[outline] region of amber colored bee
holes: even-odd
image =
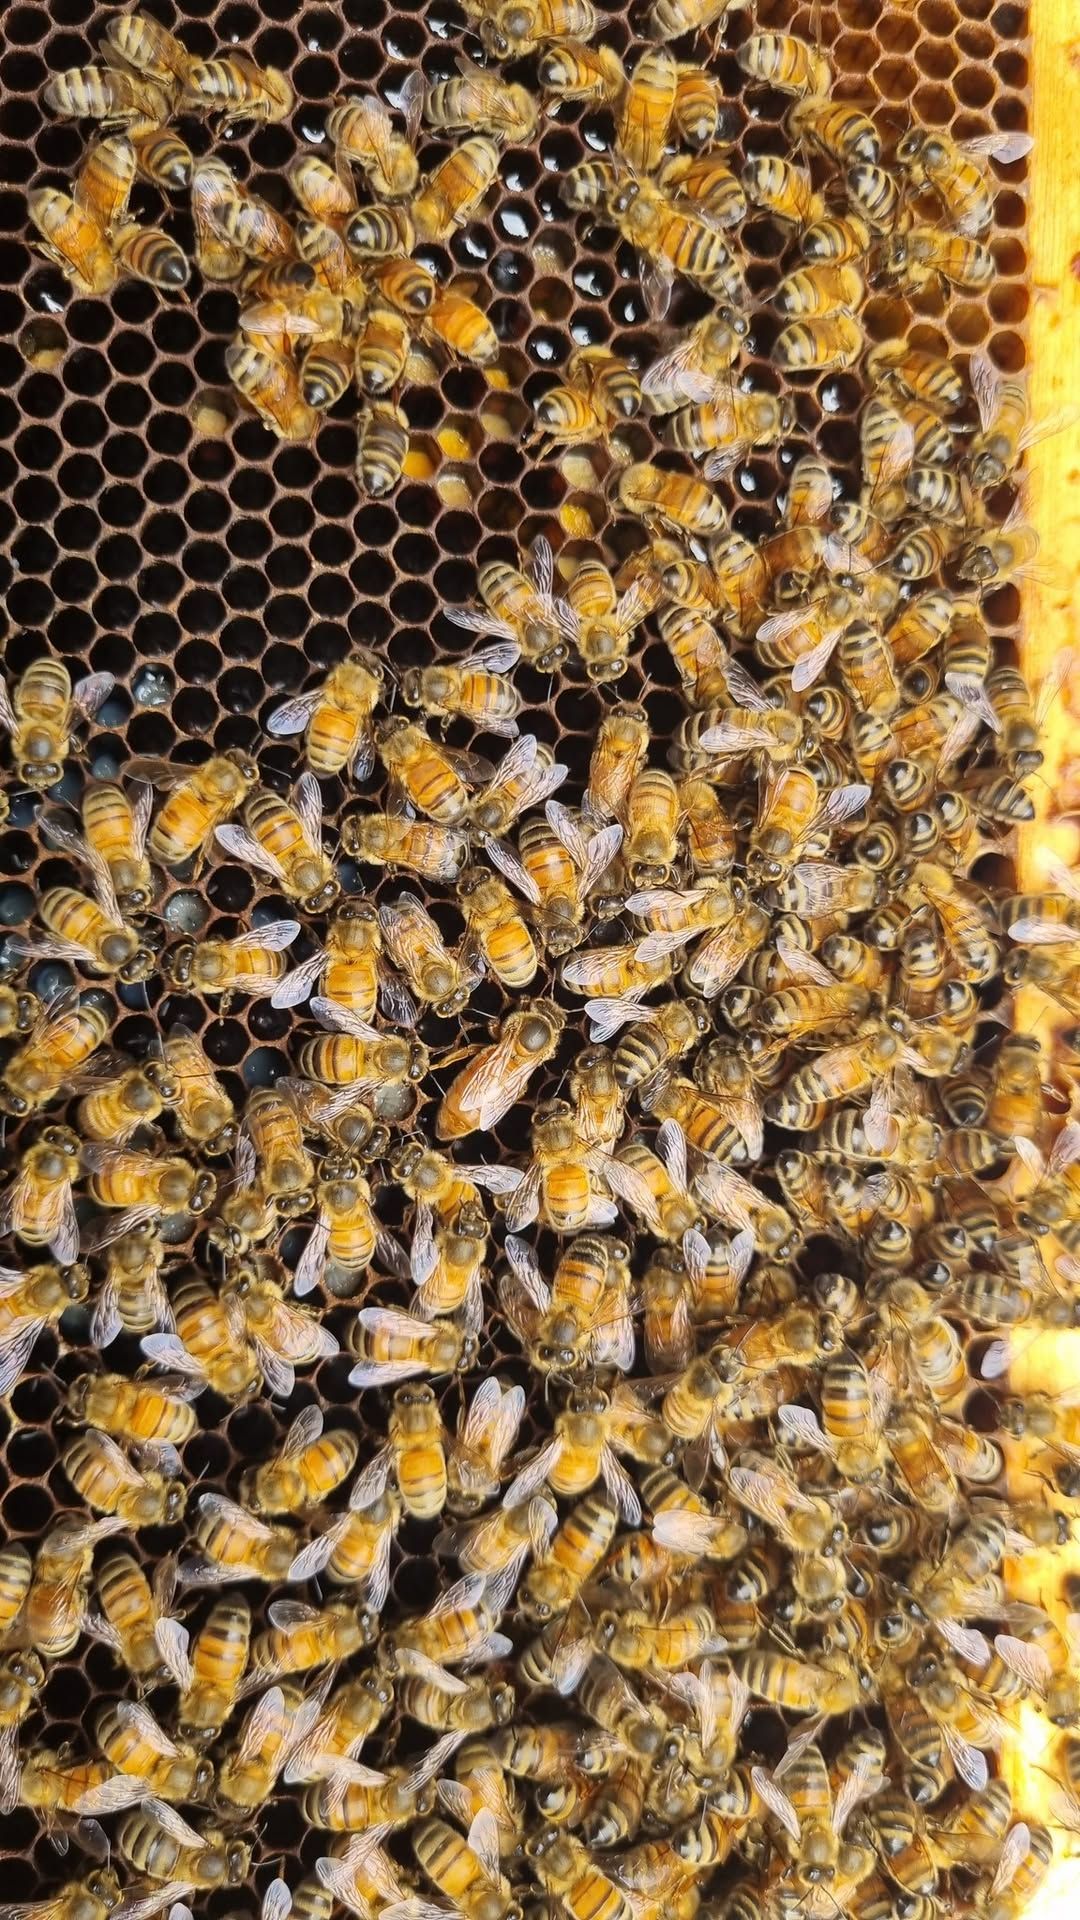
[[[110,1435],[149,1445],[181,1445],[195,1430],[198,1421],[185,1393],[164,1390],[151,1381],[133,1381],[117,1374],[83,1375],[69,1390],[68,1406],[80,1419]]]
[[[917,292],[938,282],[970,291],[985,291],[991,283],[995,272],[993,256],[982,242],[961,232],[952,232],[928,226],[916,226],[894,236],[887,242],[884,252],[884,271],[910,291]]]
[[[218,114],[224,127],[245,118],[273,124],[287,118],[294,105],[293,90],[285,74],[273,67],[260,68],[244,54],[233,52],[225,58],[188,61],[184,78],[184,90],[179,110]]]
[[[227,346],[225,355],[226,367],[232,381],[274,434],[285,440],[302,440],[310,438],[318,423],[318,411],[304,399],[299,372],[290,360],[280,354],[263,351],[248,342]]]
[[[665,440],[698,458],[705,454],[704,471],[708,478],[718,478],[741,460],[749,447],[772,445],[794,427],[794,408],[790,397],[780,400],[770,394],[747,392],[731,385],[706,402],[689,405],[674,414],[665,428]]]
[[[530,555],[530,574],[501,561],[486,563],[477,572],[477,586],[487,612],[456,608],[447,609],[447,617],[470,632],[494,635],[519,645],[522,657],[545,671],[564,661],[570,648],[565,633],[568,618],[564,602],[554,595],[554,556],[549,542],[541,536],[533,544]]]
[[[744,166],[741,179],[748,198],[780,220],[804,228],[808,228],[825,219],[826,207],[823,197],[815,191],[810,174],[778,156],[769,154],[752,157]]]
[[[498,175],[499,151],[493,140],[476,134],[457,145],[427,178],[411,203],[411,214],[421,239],[443,241],[450,238],[456,228],[467,224],[474,216]]]
[[[527,87],[505,83],[493,70],[481,68],[463,53],[457,56],[457,77],[442,81],[428,88],[424,101],[424,117],[433,127],[465,133],[480,130],[513,145],[528,145],[536,129],[539,111]]]
[[[560,39],[544,50],[538,64],[538,79],[541,90],[560,99],[614,103],[625,84],[625,74],[621,61],[612,48],[602,46],[594,48],[580,41]]]
[[[831,66],[826,56],[795,35],[776,32],[753,32],[739,47],[736,54],[738,64],[751,80],[782,91],[825,98],[829,95],[833,78]]]
[[[732,305],[740,300],[741,271],[721,231],[706,208],[696,210],[690,202],[685,208],[659,184],[632,178],[616,185],[608,198],[608,208],[621,236],[643,254],[651,270],[654,308],[660,314],[666,307],[676,272]]]
[[[40,897],[37,909],[48,933],[33,940],[16,934],[9,938],[12,950],[26,956],[53,957],[70,961],[92,974],[114,975],[127,985],[145,979],[157,969],[157,959],[141,930],[126,922],[114,890],[108,866],[88,848],[84,850],[93,892],[89,895],[69,886],[50,887]]]
[[[699,535],[717,533],[723,530],[723,511],[718,497],[700,481],[644,462],[633,465],[622,472],[619,479],[619,499],[628,511],[648,521],[657,521],[678,531]]]
[[[488,52],[499,61],[520,58],[546,42],[589,41],[597,30],[598,18],[591,0],[496,0],[496,4],[476,4],[476,0],[470,0],[469,12],[479,15],[481,37]]]
[[[358,165],[367,177],[372,191],[380,202],[409,198],[420,176],[413,144],[419,125],[424,96],[423,75],[414,71],[403,84],[398,102],[407,122],[405,136],[395,132],[388,107],[373,93],[359,98],[348,98],[333,107],[327,119],[327,136],[335,145],[338,162]]]
[[[848,311],[839,311],[827,318],[812,317],[794,322],[784,329],[776,341],[774,350],[781,365],[793,372],[821,371],[846,368],[857,361],[863,349],[864,335],[860,324]]]
[[[643,582],[636,579],[620,594],[605,564],[598,560],[585,560],[578,567],[567,589],[567,600],[576,647],[590,680],[597,683],[621,677],[627,668],[630,646],[636,630],[649,611],[649,597]]]
[[[408,669],[402,681],[402,695],[409,706],[421,706],[426,713],[444,720],[460,715],[482,730],[513,738],[518,734],[516,719],[521,707],[521,696],[505,676],[517,661],[517,648],[510,643],[488,647],[460,663]]]
[[[627,795],[644,762],[649,742],[648,718],[643,708],[629,704],[622,704],[604,713],[591,754],[588,780],[583,810],[593,819],[624,818]]]
[[[12,688],[0,681],[0,723],[11,736],[13,761],[19,779],[34,790],[45,790],[60,780],[71,746],[71,735],[80,720],[92,718],[110,695],[115,682],[111,674],[92,674],[72,685],[68,671],[61,662],[43,658],[29,666]]]
[[[982,233],[993,221],[994,193],[978,161],[990,158],[1004,165],[1012,165],[1029,154],[1034,142],[1029,134],[1016,131],[1000,131],[957,143],[941,131],[913,130],[901,137],[896,148],[896,161],[917,188],[928,188],[938,196],[948,220],[961,235],[972,236]]]
[[[612,445],[612,432],[619,422],[635,417],[641,406],[641,389],[635,372],[604,346],[576,348],[567,361],[565,382],[549,389],[536,404],[537,429],[535,439],[539,451],[549,452],[556,448],[595,443]]]

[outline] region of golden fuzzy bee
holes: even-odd
[[[479,30],[486,49],[495,59],[502,61],[523,57],[549,42],[579,41],[588,42],[595,33],[599,18],[591,0],[494,0],[469,0],[468,12],[479,19]]]
[[[294,805],[266,790],[256,789],[243,802],[243,826],[230,822],[215,829],[215,838],[225,850],[273,879],[290,899],[299,901],[307,913],[324,910],[335,902],[341,888],[334,867],[322,848],[322,796],[315,773],[302,774],[295,790]]]
[[[332,1086],[351,1086],[359,1096],[383,1083],[399,1085],[418,1082],[427,1075],[429,1060],[427,1050],[419,1040],[383,1033],[337,1003],[317,997],[311,1003],[312,1011],[329,1033],[302,1046],[299,1058],[300,1069],[314,1080]]]
[[[91,879],[92,896],[66,885],[49,888],[40,897],[37,910],[48,932],[42,937],[10,936],[9,946],[22,957],[55,958],[71,962],[93,975],[114,975],[126,985],[147,979],[158,967],[157,957],[140,929],[127,923],[115,892],[108,865],[88,847],[83,855]]]
[[[527,145],[535,133],[539,111],[527,88],[507,83],[492,70],[482,68],[460,52],[456,58],[457,76],[428,87],[424,101],[424,117],[431,126],[444,130],[468,133],[478,129],[504,141],[509,145]]]
[[[41,830],[49,841],[88,865],[88,853],[106,866],[118,904],[124,912],[135,912],[149,907],[157,891],[145,850],[153,803],[152,787],[140,782],[132,795],[118,783],[89,781],[84,791],[82,802],[83,837],[74,832],[63,815],[47,811],[41,815]]]
[[[993,222],[994,192],[979,162],[992,159],[1003,165],[1012,165],[1028,156],[1034,144],[1031,134],[1015,131],[1000,131],[957,143],[941,131],[912,130],[898,140],[895,159],[916,187],[927,188],[936,194],[950,223],[964,236],[977,236]]]
[[[147,226],[127,218],[128,202],[137,171],[136,149],[129,138],[114,133],[92,146],[75,181],[73,197],[49,186],[33,190],[28,198],[31,221],[41,236],[43,255],[60,268],[78,291],[101,295],[110,292],[117,280],[125,274],[170,291],[186,285],[190,274],[189,263],[179,246],[160,228]]]
[[[420,120],[424,97],[423,76],[416,70],[404,82],[398,104],[406,119],[405,136],[395,132],[389,109],[377,96],[370,94],[358,99],[346,99],[332,108],[327,120],[327,136],[334,143],[338,161],[358,165],[367,177],[372,191],[380,202],[409,198],[418,184],[419,167],[413,147]]]
[[[180,1460],[174,1449],[159,1442],[141,1449],[146,1464],[138,1467],[107,1434],[91,1428],[66,1450],[62,1461],[65,1472],[82,1499],[98,1512],[116,1516],[132,1528],[174,1523],[183,1515],[187,1489],[179,1476]]]
[[[271,995],[286,973],[285,951],[300,934],[300,923],[293,920],[273,921],[229,939],[180,943],[163,957],[164,970],[177,989],[192,988],[203,996],[231,996],[235,994],[256,997]]]
[[[565,953],[585,936],[589,896],[614,859],[622,842],[623,829],[617,822],[590,833],[557,801],[547,800],[543,818],[526,822],[519,834],[519,854],[497,840],[485,838],[485,850],[493,865],[514,884],[533,910],[533,919],[546,949],[554,955]]]
[[[518,732],[517,717],[521,708],[521,696],[506,677],[520,655],[515,643],[503,643],[488,647],[460,662],[407,670],[402,681],[402,696],[408,705],[422,707],[426,713],[445,721],[457,715],[467,719],[480,730],[515,738]]]
[[[530,1078],[556,1049],[565,1021],[562,1012],[550,1001],[538,1000],[509,1015],[503,1023],[497,1041],[479,1051],[454,1079],[438,1110],[435,1125],[436,1137],[441,1140],[460,1138],[479,1127],[489,1131],[521,1096]]]
[[[618,448],[612,437],[619,422],[634,418],[641,406],[641,386],[634,371],[604,346],[576,348],[567,361],[565,382],[550,389],[536,405],[536,441],[540,452],[549,452],[554,448],[602,442],[618,458]]]
[[[316,1223],[294,1272],[294,1291],[301,1297],[317,1286],[329,1261],[339,1273],[353,1276],[367,1270],[373,1258],[380,1233],[372,1208],[370,1188],[357,1160],[343,1153],[325,1158],[315,1189]]]
[[[742,287],[741,269],[725,239],[724,229],[708,206],[687,202],[685,206],[675,197],[679,183],[675,182],[671,193],[661,184],[631,178],[615,184],[608,197],[608,208],[621,236],[642,254],[649,268],[648,287],[653,316],[663,317],[677,273],[729,305],[740,303]]]
[[[82,720],[91,719],[109,697],[115,683],[112,674],[93,673],[73,685],[64,664],[45,657],[31,664],[12,687],[0,680],[0,724],[11,737],[13,763],[19,779],[32,789],[42,791],[60,781],[71,747],[71,735]]]
[[[285,440],[304,440],[310,438],[318,425],[319,411],[304,398],[300,372],[289,359],[279,354],[265,351],[248,342],[232,343],[226,350],[225,359],[228,376],[274,434]]]
[[[236,121],[250,119],[271,124],[287,119],[294,106],[294,92],[285,74],[275,67],[260,67],[243,54],[235,51],[221,59],[191,60],[186,65],[180,110],[217,114],[222,128]]]
[[[387,952],[408,983],[420,1004],[431,1006],[439,1017],[451,1017],[466,1005],[477,982],[477,975],[445,946],[440,929],[417,897],[404,892],[396,901],[383,903],[379,909],[380,924]]]
[[[493,636],[517,644],[522,657],[542,670],[552,669],[566,659],[569,648],[565,602],[554,594],[554,555],[549,542],[542,535],[533,544],[530,554],[530,573],[502,561],[487,563],[477,571],[477,588],[485,604],[486,612],[457,608],[447,609],[447,618],[468,631]]]
[[[411,203],[411,215],[421,239],[431,241],[444,241],[473,218],[498,176],[500,155],[495,142],[486,136],[474,135],[457,145],[426,179]]]
[[[579,564],[567,589],[568,626],[589,679],[597,683],[621,677],[628,665],[629,645],[638,627],[650,611],[648,587],[640,578],[633,581],[620,594],[607,567],[598,559],[585,559]]]

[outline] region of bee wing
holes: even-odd
[[[276,737],[290,736],[304,730],[323,698],[323,687],[318,687],[282,704],[271,713],[266,724],[268,733]]]
[[[327,963],[325,951],[320,947],[315,953],[288,972],[275,988],[271,998],[271,1006],[279,1010],[298,1005],[309,998],[322,975]]]
[[[337,1002],[317,995],[310,1001],[310,1010],[324,1027],[349,1034],[363,1041],[374,1042],[381,1038],[379,1031],[369,1023],[362,1020],[351,1009],[339,1006]]]
[[[711,399],[715,384],[707,375],[700,365],[698,341],[692,333],[665,354],[652,363],[641,378],[642,393],[654,401],[674,391],[681,399],[701,404]]]
[[[530,1498],[544,1486],[549,1471],[561,1457],[564,1450],[564,1441],[558,1436],[547,1443],[519,1473],[505,1492],[502,1503],[505,1509],[515,1506]]]
[[[822,811],[822,819],[833,825],[839,825],[861,810],[868,802],[871,792],[870,786],[864,783],[854,783],[832,789],[827,794]]]
[[[971,354],[969,362],[969,378],[978,409],[980,424],[984,432],[992,425],[999,407],[1003,377],[983,348],[978,348]]]
[[[21,1772],[18,1748],[18,1731],[16,1727],[8,1726],[0,1730],[0,1813],[10,1814],[18,1804]]]
[[[776,942],[776,952],[786,968],[797,980],[830,987],[835,984],[835,977],[814,954],[798,947],[781,935]]]
[[[941,1730],[956,1772],[961,1780],[975,1792],[980,1792],[988,1785],[989,1775],[988,1763],[982,1752],[945,1723],[941,1723]]]
[[[524,868],[516,853],[502,843],[487,836],[481,836],[481,844],[490,862],[532,905],[539,905],[541,898],[539,888]]]
[[[983,1666],[988,1665],[991,1655],[991,1650],[983,1634],[946,1618],[935,1623],[947,1644],[958,1654],[973,1664]]]
[[[97,961],[91,949],[77,942],[49,934],[30,937],[10,932],[7,937],[7,952],[10,957],[29,962],[49,958],[60,960],[82,968],[96,969]]]
[[[478,1859],[485,1875],[493,1886],[498,1886],[501,1878],[498,1823],[490,1809],[481,1808],[472,1820],[467,1836],[468,1846]]]
[[[1033,150],[1034,140],[1030,134],[1017,130],[993,132],[957,143],[961,152],[973,158],[990,158],[1004,165],[1013,164],[1026,157]]]
[[[981,681],[971,676],[954,672],[946,672],[944,679],[948,690],[958,699],[966,709],[994,731],[1000,733],[1001,723]]]
[[[176,1920],[176,1916],[190,1916],[187,1906],[174,1904],[195,1892],[191,1884],[183,1882],[170,1882],[135,1900],[125,1900],[112,1910],[112,1920],[147,1920],[168,1906],[171,1910],[169,1920]]]
[[[656,1018],[656,1010],[643,1006],[642,997],[649,989],[644,988],[617,998],[599,997],[585,1001],[585,1012],[590,1021],[589,1041],[597,1042],[608,1040],[624,1025],[634,1021],[650,1022]]]
[[[166,1757],[175,1757],[179,1751],[175,1743],[159,1724],[152,1713],[140,1702],[123,1701],[118,1704],[116,1711],[118,1720],[126,1727],[137,1734],[154,1752]]]
[[[500,787],[510,783],[522,781],[535,766],[538,742],[534,735],[524,733],[509,747],[495,770],[493,784]],[[475,656],[478,660],[484,656]]]
[[[542,1170],[539,1162],[534,1159],[508,1202],[505,1215],[507,1227],[514,1233],[532,1223],[538,1216],[542,1178]]]
[[[266,850],[256,838],[243,826],[235,822],[228,822],[215,828],[215,838],[220,846],[231,855],[280,883],[286,880],[285,869],[277,858]]]
[[[650,318],[657,323],[663,320],[669,308],[675,281],[674,271],[664,259],[653,259],[645,262],[641,269],[641,282]]]
[[[273,1528],[251,1512],[225,1496],[215,1492],[206,1492],[199,1496],[197,1504],[201,1513],[216,1516],[230,1527],[239,1531],[252,1541],[264,1541],[272,1538]]]
[[[294,791],[294,806],[312,848],[317,851],[321,849],[322,841],[323,806],[321,789],[316,774],[307,770],[301,776]]]
[[[614,823],[601,829],[588,841],[578,890],[583,894],[587,894],[617,855],[623,839],[623,829],[621,825]],[[548,801],[547,806],[556,806],[558,802]]]
[[[315,1289],[322,1277],[325,1267],[330,1235],[330,1225],[325,1216],[321,1215],[316,1222],[301,1254],[294,1273],[293,1290],[297,1297],[303,1297]]]
[[[279,1878],[271,1882],[264,1894],[261,1907],[260,1920],[287,1920],[292,1904],[292,1895],[286,1882]]]
[[[1036,1692],[1045,1694],[1053,1679],[1053,1667],[1043,1648],[1008,1634],[999,1634],[995,1636],[994,1648],[1007,1667]]]
[[[494,1467],[498,1467],[509,1452],[516,1438],[525,1411],[525,1391],[520,1385],[504,1389],[496,1379],[487,1379],[478,1387],[468,1411],[461,1436],[464,1444],[478,1453],[483,1451]]]
[[[605,1175],[609,1188],[634,1212],[646,1221],[652,1231],[660,1232],[661,1220],[657,1206],[645,1177],[634,1167],[614,1156],[605,1169]]]
[[[143,1802],[144,1809],[159,1826],[183,1847],[202,1850],[206,1844],[205,1836],[192,1826],[170,1805],[154,1796],[146,1796]]]
[[[465,608],[450,608],[444,610],[447,619],[467,631],[480,634],[491,634],[500,636],[516,644],[515,629],[507,623],[484,611]]]
[[[778,1409],[778,1419],[781,1439],[784,1444],[803,1447],[831,1456],[835,1450],[830,1436],[823,1430],[816,1414],[812,1409],[797,1405],[785,1404]]]
[[[280,1460],[285,1461],[294,1458],[318,1440],[324,1429],[324,1417],[321,1409],[314,1404],[303,1409],[294,1420],[287,1433],[281,1449]]]
[[[1023,918],[1013,923],[1009,930],[1011,938],[1021,944],[1040,945],[1070,944],[1080,941],[1080,932],[1060,922]]]
[[[90,851],[85,838],[70,825],[69,818],[57,810],[45,809],[38,816],[38,824],[45,838],[52,845],[66,852],[82,864],[86,861]]]
[[[740,1503],[745,1505],[776,1532],[785,1543],[790,1539],[790,1524],[785,1506],[778,1496],[774,1479],[753,1469],[736,1467],[728,1469],[728,1480],[732,1492]]]
[[[801,1826],[797,1812],[792,1803],[764,1769],[759,1766],[753,1766],[750,1775],[752,1784],[761,1799],[781,1825],[790,1835],[797,1844],[801,1837]]]
[[[301,930],[300,923],[289,919],[282,919],[267,923],[235,937],[226,943],[232,951],[244,951],[248,950],[277,952],[287,949],[295,940]]]
[[[27,1318],[17,1322],[14,1328],[0,1338],[0,1395],[5,1395],[18,1383],[30,1358],[37,1339],[45,1324],[44,1318]]]
[[[803,692],[816,681],[831,656],[840,637],[840,630],[834,627],[814,646],[797,660],[792,668],[791,685],[793,692]]]
[[[188,1655],[190,1639],[187,1629],[175,1617],[164,1617],[155,1623],[154,1634],[155,1644],[173,1679],[180,1688],[186,1690],[194,1681],[194,1669]]]
[[[600,1458],[601,1474],[608,1492],[628,1525],[635,1527],[640,1525],[642,1514],[640,1500],[632,1481],[611,1447],[606,1443],[601,1447]]]
[[[459,1163],[456,1169],[459,1176],[496,1195],[512,1193],[520,1183],[521,1175],[517,1169],[481,1163]]]
[[[72,702],[88,720],[93,717],[108,698],[116,683],[115,676],[107,672],[100,672],[83,677],[74,684],[72,691]]]
[[[483,649],[469,657],[461,664],[467,669],[498,674],[508,673],[520,660],[520,647],[516,640]]]

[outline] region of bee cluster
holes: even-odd
[[[294,218],[185,143],[201,116],[276,129],[297,110],[288,74],[227,50],[197,58],[150,14],[109,15],[100,66],[58,73],[49,105],[103,123],[70,195],[35,189],[30,218],[76,292],[103,297],[127,274],[165,293],[192,277],[176,239],[128,213],[136,178],[190,190],[196,275],[248,300],[224,364],[276,436],[303,439],[360,390],[360,493],[390,493],[407,467],[412,379],[428,349],[511,385],[501,328],[437,255],[468,232],[509,151],[584,105],[597,152],[557,182],[583,245],[610,228],[661,342],[649,353],[578,339],[555,383],[530,395],[540,474],[579,477],[583,448],[604,462],[605,490],[478,558],[474,592],[442,611],[483,644],[420,664],[353,631],[302,691],[251,700],[252,727],[173,760],[102,750],[117,685],[38,649],[2,690],[12,822],[42,850],[30,927],[6,936],[0,1105],[17,1125],[14,1175],[0,1196],[0,1385],[18,1438],[48,1431],[61,1516],[9,1527],[0,1551],[0,1799],[14,1850],[40,1832],[95,1856],[13,1920],[141,1920],[179,1906],[218,1919],[249,1885],[264,1918],[690,1920],[924,1920],[969,1911],[1018,1920],[1080,1814],[1080,1679],[1060,1594],[1022,1605],[1006,1589],[1006,1562],[1073,1539],[1080,1418],[1069,1399],[1010,1392],[1010,1357],[1035,1330],[1074,1327],[1080,1270],[1080,1128],[1038,1035],[1013,1029],[1014,993],[1037,985],[1060,1022],[1080,1019],[1080,885],[1048,863],[1046,894],[1018,895],[1003,879],[1039,775],[1041,714],[1069,664],[1030,691],[1004,634],[1008,591],[1035,560],[1016,473],[1031,432],[1024,381],[982,347],[952,358],[915,316],[993,279],[994,164],[1022,159],[1027,136],[897,132],[836,95],[826,48],[715,0],[655,0],[638,56],[617,56],[590,0],[468,0],[479,58],[397,89],[404,134],[373,93],[332,106],[319,152],[289,163]],[[1018,1708],[1046,1720],[1054,1825],[1015,1805],[1003,1769]],[[539,690],[547,673],[595,716],[586,754],[565,744]],[[830,391],[807,376],[850,382],[859,416],[846,470],[828,458]],[[95,1710],[61,1742],[53,1699],[76,1659],[92,1677]],[[744,479],[782,451],[782,511],[740,518]],[[777,147],[734,157],[732,115],[769,97]],[[421,119],[454,142],[422,178],[414,146]],[[754,236],[766,222],[782,249],[764,291]],[[1010,1502],[1005,1462],[1022,1447],[1033,1493]],[[764,338],[772,387],[742,377]],[[238,1006],[261,1047],[232,1047]]]

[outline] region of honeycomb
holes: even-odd
[[[498,387],[476,368],[452,364],[402,398],[414,437],[406,477],[388,502],[361,501],[354,481],[354,400],[335,407],[309,445],[283,445],[229,400],[223,353],[235,334],[235,296],[212,286],[173,299],[129,282],[105,300],[80,297],[32,251],[25,190],[44,181],[66,184],[84,151],[84,129],[51,118],[40,99],[49,74],[91,61],[112,7],[81,0],[15,1],[0,22],[0,578],[8,681],[49,648],[73,672],[110,671],[117,683],[58,792],[77,802],[82,771],[112,778],[136,755],[193,764],[230,747],[257,752],[264,779],[283,792],[300,768],[300,742],[270,740],[264,725],[274,708],[361,644],[399,671],[468,650],[444,609],[474,601],[477,565],[513,558],[542,533],[569,558],[582,538],[602,538],[608,560],[624,557],[642,537],[577,461],[537,460],[522,444],[531,409],[577,345],[606,344],[644,368],[704,302],[684,285],[664,326],[649,321],[633,253],[610,227],[564,209],[558,179],[608,141],[607,115],[565,104],[548,116],[534,145],[504,153],[499,187],[482,214],[429,261],[474,287],[502,342]],[[286,165],[305,143],[322,143],[328,102],[342,87],[373,86],[390,100],[418,63],[430,81],[450,76],[467,26],[451,0],[403,4],[149,0],[148,9],[200,56],[234,45],[289,74],[297,104],[287,124],[234,130],[223,142],[239,179],[287,211]],[[761,5],[756,23],[822,39],[837,74],[837,93],[868,111],[890,143],[913,123],[966,136],[1026,125],[1025,7],[986,0],[845,0],[819,8]],[[962,356],[983,345],[1005,373],[1023,369],[1028,298],[1023,168],[1011,168],[997,194],[992,246],[998,274],[988,298],[872,294],[864,321],[873,341],[911,331],[914,345]],[[90,1352],[88,1313],[76,1308],[39,1342],[5,1419],[3,1537],[35,1544],[59,1511],[80,1510],[58,1460],[67,1438],[61,1403]],[[236,1100],[288,1072],[297,1016],[262,1001],[223,1016],[155,976],[144,986],[106,990],[114,1045],[142,1058],[159,1026],[191,1025]],[[722,488],[736,529],[754,538],[772,529],[792,463],[814,449],[855,489],[862,382],[852,373],[792,381],[799,423],[778,457],[757,451]],[[344,1354],[302,1375],[288,1411],[265,1399],[236,1410],[206,1394],[182,1459],[190,1482],[236,1494],[243,1467],[279,1443],[298,1407],[313,1399],[365,1435]],[[249,870],[216,858],[196,881],[168,881],[157,907],[169,936],[227,936],[291,910]],[[527,728],[558,751],[579,791],[606,696],[567,671],[516,670]],[[0,926],[32,931],[35,896],[79,875],[34,832],[37,799],[15,791],[0,839]],[[33,1737],[79,1745],[90,1709],[117,1686],[112,1655],[85,1638],[74,1656],[51,1665]],[[787,150],[784,95],[746,88],[734,56],[753,19],[737,11],[717,58],[738,158]],[[787,242],[769,219],[749,218],[743,230],[755,307],[745,369],[757,387],[781,390],[770,353],[780,322],[767,305]],[[70,1871],[29,1810],[0,1823],[7,1899],[36,1898]],[[684,714],[671,655],[650,630],[617,692],[645,701],[655,742],[664,743]],[[295,1796],[282,1790],[264,1824],[255,1893],[282,1861],[309,1869],[327,1842],[305,1828]],[[422,1607],[441,1573],[426,1526],[404,1524],[385,1619]],[[522,1445],[547,1434],[551,1419],[518,1344],[498,1321],[485,1331],[479,1363],[530,1392]],[[582,1034],[571,1020],[557,1056],[496,1131],[506,1157],[527,1152],[530,1107],[560,1088]],[[510,1000],[491,980],[475,991],[462,1023],[424,1023],[431,1049],[484,1040]],[[187,211],[139,184],[132,205],[192,251]],[[1003,659],[1018,617],[1018,592],[1007,586],[985,604]],[[601,0],[602,37],[624,56],[636,46],[637,18]],[[147,1567],[177,1545],[178,1533],[149,1529],[132,1538]],[[52,960],[30,967],[28,985],[46,995],[69,975]],[[341,783],[323,782],[331,842],[350,797]],[[450,743],[491,753],[499,744],[454,722]],[[137,1342],[122,1335],[108,1363],[125,1371],[141,1363]],[[652,458],[660,443],[643,420],[631,432],[636,458]],[[439,1389],[447,1426],[454,1428],[463,1391],[455,1380]],[[456,910],[437,896],[431,910],[450,938],[462,930]],[[196,153],[210,150],[210,130],[193,122],[184,129]],[[237,1901],[222,1891],[201,1906],[215,1920]],[[343,1338],[353,1308],[329,1308],[328,1324]],[[382,1190],[379,1219],[395,1228],[393,1191]],[[401,883],[386,879],[366,890],[390,898]],[[344,891],[366,884],[343,860]],[[8,1156],[19,1153],[21,1130],[8,1123]]]

